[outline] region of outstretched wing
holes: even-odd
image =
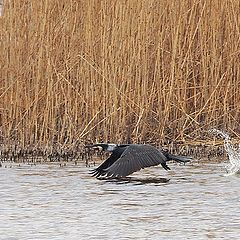
[[[121,155],[118,160],[113,163],[112,165],[105,169],[104,170],[104,174],[109,177],[124,177],[129,175],[144,168],[161,164],[165,170],[171,169],[166,165],[167,158],[163,155],[163,153],[158,150],[154,147],[149,145],[135,145],[133,144],[126,148],[126,149]]]
[[[101,176],[105,175],[105,170],[103,169],[107,169],[110,166],[116,161],[117,161],[120,156],[120,154],[116,153],[112,153],[108,159],[107,159],[101,164],[96,168],[91,171],[92,176],[98,177]]]

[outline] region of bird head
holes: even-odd
[[[115,150],[117,146],[117,144],[109,143],[98,143],[96,144],[84,146],[87,148],[99,149],[99,150],[111,152]]]

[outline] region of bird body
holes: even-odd
[[[189,162],[190,158],[179,156],[172,155],[165,151],[159,150],[151,145],[139,144],[123,144],[119,145],[115,144],[100,143],[92,145],[86,146],[88,148],[100,148],[104,151],[107,151],[112,153],[108,159],[107,159],[95,169],[92,172],[92,176],[99,177],[116,178],[120,178],[125,177],[135,172],[147,167],[154,166],[161,164],[162,167],[166,170],[170,170],[166,163],[167,161],[174,160],[180,162]]]

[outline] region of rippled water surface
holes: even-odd
[[[183,166],[171,164],[172,171],[166,172],[160,167],[149,168],[133,175],[133,181],[105,181],[92,178],[88,175],[88,167],[68,165],[64,167],[57,165],[39,165],[35,166],[25,165],[0,168],[0,239],[18,240],[33,239],[71,240],[84,239],[196,239],[240,239],[240,178],[236,176],[224,176],[225,171],[222,164],[194,164]],[[167,182],[162,182],[159,176],[171,179]]]

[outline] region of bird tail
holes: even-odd
[[[192,158],[184,156],[178,156],[170,154],[168,154],[168,161],[173,160],[177,162],[183,162],[184,163],[189,162],[193,159]]]

